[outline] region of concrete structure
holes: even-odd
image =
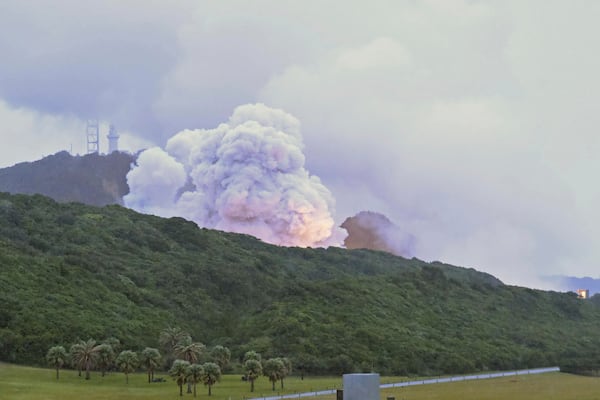
[[[87,154],[99,153],[99,124],[97,119],[91,119],[87,121],[86,131],[87,143]]]
[[[120,136],[118,134],[114,125],[112,123],[109,128],[109,134],[107,135],[108,141],[108,154],[110,154],[116,151],[118,151],[118,141]]]
[[[380,400],[380,374],[370,373],[368,374],[343,374],[343,400]]]

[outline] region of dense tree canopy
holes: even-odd
[[[178,327],[183,336],[200,338],[210,348],[218,344],[229,348],[236,365],[250,349],[262,354],[264,360],[286,354],[298,373],[334,374],[374,370],[383,374],[430,374],[546,366],[591,355],[600,347],[600,302],[593,298],[585,302],[573,294],[535,290],[505,285],[490,275],[469,269],[393,256],[380,252],[334,248],[305,249],[270,246],[248,236],[200,229],[194,224],[179,218],[166,219],[139,214],[115,205],[97,208],[74,203],[60,204],[44,197],[0,194],[0,361],[45,365],[47,350],[58,343],[67,345],[83,338],[120,338],[122,348],[140,351],[147,346],[164,348],[165,359],[172,363],[174,354],[169,354],[182,339],[157,341],[165,327]],[[71,352],[73,368],[85,370],[96,361],[94,351],[81,353],[77,345]],[[198,362],[210,360],[210,353],[203,354]]]

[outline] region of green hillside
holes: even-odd
[[[574,294],[549,292],[505,285],[490,275],[463,268],[396,257],[386,253],[362,250],[287,248],[267,245],[252,237],[197,228],[195,224],[179,218],[164,219],[140,214],[115,205],[98,208],[75,203],[58,203],[46,197],[0,194],[0,361],[40,365],[49,346],[61,344],[67,347],[78,339],[118,337],[126,348],[137,350],[157,345],[158,333],[167,326],[179,326],[188,330],[195,339],[209,345],[228,345],[235,359],[251,348],[266,356],[289,356],[298,372],[301,368],[310,373],[336,373],[374,370],[383,374],[433,374],[555,365],[563,360],[594,356],[600,346],[600,308],[592,301],[578,300]]]
[[[0,192],[27,194],[42,194],[61,202],[67,202],[74,201],[92,205],[101,206],[109,204],[122,204],[122,197],[129,192],[126,177],[131,165],[135,160],[135,156],[121,152],[114,152],[108,155],[100,155],[95,153],[82,156],[71,156],[66,150],[33,162],[23,162],[10,167],[0,169]]]

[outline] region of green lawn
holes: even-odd
[[[124,375],[120,373],[112,373],[103,378],[96,371],[92,375],[92,379],[88,381],[78,377],[76,371],[62,369],[60,380],[56,382],[54,370],[24,367],[0,363],[0,400],[69,400],[73,399],[98,400],[129,400],[133,399],[156,400],[179,399],[177,386],[171,379],[162,374],[155,375],[167,378],[167,382],[148,384],[146,375],[142,373],[130,375],[130,383],[126,385]],[[557,373],[514,376],[486,380],[457,382],[381,390],[381,400],[392,396],[397,400],[541,400],[555,399],[600,400],[600,379]],[[256,381],[256,388],[253,394],[249,392],[249,383],[242,382],[239,375],[227,375],[213,387],[213,395],[210,399],[219,400],[240,400],[247,398],[273,394],[270,383],[266,378],[262,377]],[[337,388],[341,388],[341,378],[308,378],[301,380],[297,377],[291,377],[286,380],[286,393],[304,392]],[[201,385],[197,387],[198,399],[209,399],[206,387]],[[304,400],[335,400],[335,395],[305,398]],[[393,382],[407,379],[382,377],[382,383]],[[192,395],[183,394],[185,399],[192,399]]]
[[[382,390],[380,398],[384,400],[391,396],[398,400],[554,400],[600,400],[600,379],[573,375],[556,372],[536,375],[524,375],[482,380],[477,380],[425,385]],[[307,398],[304,400],[335,400],[335,395]],[[387,383],[392,381],[389,377],[381,379]]]
[[[60,380],[55,380],[55,370],[26,367],[0,363],[0,400],[108,400],[133,400],[137,399],[152,400],[179,399],[179,389],[173,380],[164,373],[155,373],[155,378],[164,377],[168,382],[148,384],[146,373],[129,374],[129,384],[125,384],[125,374],[113,372],[102,378],[99,372],[93,372],[89,381],[79,377],[75,370],[60,370]],[[271,389],[271,384],[266,377],[259,378],[255,383],[255,393],[250,393],[250,383],[241,381],[241,375],[225,375],[220,382],[213,386],[211,400],[238,400],[281,393],[290,393],[337,388],[341,387],[342,378],[306,378],[302,380],[298,377],[289,377],[284,381],[286,390],[281,392],[277,383],[275,393]],[[201,384],[197,386],[197,399],[209,399],[207,387]],[[194,396],[185,394],[186,389],[184,386],[184,398],[189,399]]]

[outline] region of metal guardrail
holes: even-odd
[[[537,374],[561,371],[558,367],[549,367],[547,368],[528,369],[522,370],[508,371],[485,374],[481,374],[458,376],[442,378],[436,378],[421,380],[382,384],[379,388],[391,388],[430,384],[454,382],[472,380],[489,379],[510,376]],[[273,400],[296,399],[307,397],[312,397],[335,394],[337,389],[332,389],[330,390],[325,390],[290,394],[264,397],[259,397],[247,399],[248,400]]]

